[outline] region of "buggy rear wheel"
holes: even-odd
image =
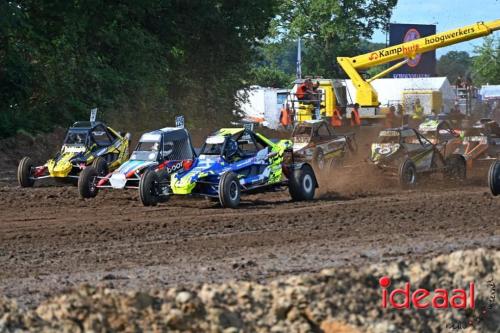
[[[460,182],[466,179],[466,166],[465,162],[461,156],[457,155],[451,155],[446,161],[446,168],[444,174],[445,179],[457,182]]]
[[[95,197],[98,193],[97,183],[98,181],[98,172],[93,166],[89,166],[82,170],[79,176],[78,181],[78,187],[79,193],[82,198],[91,198]]]
[[[108,165],[105,159],[104,158],[100,156],[101,157],[97,157],[92,163],[92,165],[95,169],[99,176],[106,176],[108,172]]]
[[[240,202],[240,198],[241,192],[240,183],[235,173],[229,172],[225,172],[221,177],[219,183],[219,199],[220,203],[223,208],[237,208]]]
[[[18,166],[17,175],[18,182],[21,187],[31,187],[34,185],[33,172],[34,165],[30,157],[24,157],[20,162]]]
[[[156,206],[159,201],[159,177],[155,171],[150,170],[145,172],[142,176],[139,185],[139,194],[141,202],[145,206]]]
[[[314,198],[316,187],[316,180],[314,172],[312,168],[308,165],[303,165],[299,170],[294,170],[292,176],[289,180],[289,192],[291,196],[294,201],[304,201],[311,200]]]
[[[497,160],[490,166],[488,174],[488,181],[491,192],[494,196],[500,195],[500,161],[498,160]]]
[[[414,164],[411,160],[407,159],[402,162],[399,168],[398,175],[399,182],[400,186],[404,189],[408,189],[416,186],[417,182],[417,173],[416,168]]]

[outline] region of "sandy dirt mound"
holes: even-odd
[[[401,260],[384,267],[372,266],[361,269],[344,268],[323,270],[319,274],[302,275],[276,280],[263,284],[248,282],[232,282],[220,284],[205,284],[189,288],[174,288],[145,292],[119,292],[111,288],[83,286],[50,298],[31,311],[20,311],[13,302],[6,300],[0,302],[0,332],[18,329],[34,331],[127,331],[134,332],[141,331],[240,332],[436,332],[447,330],[459,322],[468,326],[468,332],[495,332],[500,322],[500,313],[496,311],[493,297],[497,296],[490,281],[500,281],[500,251],[479,249],[472,251],[459,251],[422,262],[411,263]],[[413,288],[436,286],[448,289],[465,287],[473,280],[476,286],[476,309],[472,311],[428,308],[424,310],[411,309],[399,310],[381,308],[381,290],[378,280],[383,275],[390,276],[395,287],[409,281]]]
[[[57,128],[55,131],[49,134],[41,134],[33,136],[27,135],[29,134],[20,133],[11,138],[0,140],[0,165],[2,169],[16,167],[20,159],[25,156],[29,156],[37,162],[43,162],[59,150],[65,134],[65,129]]]

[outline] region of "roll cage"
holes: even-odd
[[[115,134],[110,131],[105,125],[99,122],[95,123],[85,122],[76,122],[73,126],[69,128],[64,141],[64,145],[82,145],[88,148],[92,147],[95,143],[99,147],[106,147],[114,143],[118,138]]]
[[[386,133],[393,132],[392,135],[388,135],[384,137],[395,137],[398,136],[399,144],[419,144],[423,147],[430,145],[433,145],[431,141],[414,129],[410,128],[405,129],[387,129],[382,131],[381,133],[386,132]],[[380,139],[380,138],[385,136],[379,136],[379,143],[387,143]]]
[[[253,157],[260,150],[270,145],[253,132],[247,129],[242,129],[241,131],[234,133],[226,133],[218,131],[209,136],[201,148],[200,155],[214,155],[219,156],[227,160],[243,159]],[[237,145],[236,153],[228,157],[229,143],[231,140],[235,141]],[[216,138],[219,137],[223,137],[223,141],[219,143],[215,143],[215,140],[210,143],[210,138]]]
[[[153,160],[148,158],[143,158],[144,154],[142,153],[156,153],[154,160],[159,162],[170,160],[192,160],[196,155],[192,146],[190,137],[186,130],[182,129],[172,131],[158,131],[155,133],[147,133],[143,135],[137,144],[133,152],[132,156],[137,155],[132,159],[143,160]],[[148,150],[139,150],[141,146],[146,143],[158,144],[157,149],[152,149],[154,145]]]

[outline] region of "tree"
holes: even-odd
[[[280,13],[273,22],[273,35],[277,38],[284,38],[295,39],[299,36],[303,38],[305,44],[303,60],[303,72],[326,77],[340,77],[345,75],[336,62],[337,56],[353,56],[362,53],[362,40],[370,39],[375,29],[384,28],[389,20],[393,8],[397,4],[397,0],[371,0],[367,1],[361,0],[288,0],[283,2]]]
[[[472,59],[468,53],[464,51],[450,51],[439,58],[437,62],[437,74],[440,76],[446,76],[453,85],[459,75],[464,79],[469,75],[472,68]]]
[[[253,68],[251,72],[252,76],[250,80],[251,83],[257,85],[264,87],[285,88],[290,86],[294,79],[294,75],[287,74],[282,70],[278,68],[270,66],[258,66]]]
[[[500,84],[500,38],[486,37],[482,45],[475,48],[474,52],[475,56],[473,60],[473,75],[472,77],[476,85],[489,84]]]
[[[50,130],[54,125],[68,126],[72,121],[87,118],[90,107],[100,107],[100,118],[127,129],[139,131],[170,122],[175,114],[184,114],[191,125],[213,123],[231,117],[237,90],[245,86],[251,76],[251,67],[259,46],[269,30],[269,25],[277,10],[277,0],[251,0],[239,3],[229,0],[198,0],[188,1],[154,0],[109,2],[94,0],[10,0],[0,2],[0,71],[0,136],[12,135],[19,129],[30,131]]]

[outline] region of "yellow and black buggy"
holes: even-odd
[[[37,180],[49,178],[66,181],[72,181],[76,183],[82,170],[88,166],[92,165],[97,170],[100,175],[105,175],[109,172],[117,168],[128,159],[130,135],[118,132],[107,126],[104,123],[95,121],[81,121],[73,124],[68,131],[61,149],[54,158],[49,160],[43,165],[36,167],[30,157],[25,157],[20,161],[17,172],[17,179],[21,187],[32,187]]]

